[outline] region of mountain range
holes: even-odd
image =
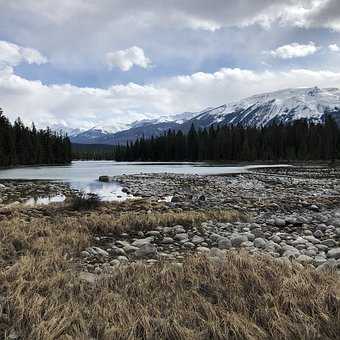
[[[311,122],[321,122],[327,114],[332,115],[340,125],[340,90],[337,88],[327,88],[321,89],[317,87],[310,88],[298,88],[281,90],[252,96],[239,101],[233,102],[215,107],[211,107],[199,112],[187,112],[179,114],[160,117],[159,119],[137,121],[119,131],[110,131],[100,127],[94,127],[90,130],[82,131],[76,129],[70,130],[69,135],[72,143],[89,144],[116,144],[134,140],[143,136],[147,138],[160,135],[170,129],[187,132],[193,123],[196,128],[207,128],[213,125],[218,125],[239,124],[243,126],[256,127],[265,126],[274,122],[279,122],[288,123],[295,120],[302,119],[306,119]]]

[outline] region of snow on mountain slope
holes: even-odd
[[[313,121],[320,121],[326,113],[338,113],[340,109],[340,89],[334,88],[320,89],[316,87],[312,88],[307,88],[287,89],[253,96],[240,101],[227,104],[201,114],[195,119],[199,120],[209,120],[209,125],[222,123],[231,124],[241,124],[247,126],[264,126],[275,120],[285,122],[304,118]]]
[[[304,88],[288,89],[267,93],[252,96],[239,101],[226,104],[216,107],[206,109],[200,112],[187,112],[180,114],[164,116],[157,119],[141,120],[121,128],[116,129],[107,130],[104,128],[95,128],[81,133],[71,138],[72,142],[81,143],[114,144],[127,142],[143,136],[148,137],[160,135],[170,129],[175,130],[181,130],[186,133],[192,124],[199,128],[204,128],[214,125],[240,124],[244,126],[266,126],[274,121],[286,123],[303,118],[313,122],[321,122],[326,113],[332,115],[340,125],[340,90],[336,88],[329,88],[321,89],[317,87],[311,88]],[[114,133],[110,132],[113,130],[117,132]]]

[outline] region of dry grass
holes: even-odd
[[[213,220],[224,222],[228,222],[238,220],[243,220],[246,218],[236,211],[224,210],[216,210],[196,211],[173,212],[161,212],[157,211],[147,212],[123,212],[117,216],[114,216],[110,214],[103,214],[93,213],[83,218],[82,223],[88,227],[88,229],[95,233],[108,233],[119,234],[123,232],[146,230],[151,230],[159,226],[172,226],[179,224],[186,226],[191,226],[198,225],[204,221]]]
[[[94,285],[80,279],[76,258],[80,251],[90,244],[92,232],[105,231],[118,232],[127,228],[152,228],[157,225],[181,223],[187,225],[211,218],[228,220],[240,217],[231,212],[213,211],[204,213],[196,212],[157,212],[153,214],[142,213],[100,214],[93,212],[84,215],[24,219],[20,216],[6,219],[0,223],[0,294],[5,297],[0,315],[0,338],[5,340],[12,328],[23,339],[238,339],[336,339],[340,333],[340,301],[336,297],[336,277],[331,273],[319,274],[310,269],[298,270],[265,257],[254,258],[244,253],[229,253],[223,261],[210,261],[203,257],[190,257],[185,260],[183,268],[170,264],[162,263],[149,267],[142,264],[118,268],[112,276],[101,276]]]

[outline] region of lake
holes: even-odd
[[[49,180],[60,181],[69,183],[72,188],[83,191],[86,193],[96,193],[103,200],[107,201],[125,199],[126,195],[121,191],[121,187],[115,183],[103,183],[98,181],[99,176],[103,175],[116,176],[125,174],[158,173],[192,174],[205,175],[229,174],[244,173],[258,167],[271,167],[272,165],[265,166],[263,165],[241,166],[233,165],[220,165],[204,163],[168,163],[126,162],[104,161],[74,161],[72,164],[63,166],[37,166],[13,168],[0,170],[0,179]],[[41,204],[48,203],[54,199],[63,200],[60,197],[49,200],[45,198],[41,198]]]

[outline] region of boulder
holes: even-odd
[[[262,238],[257,238],[253,241],[255,242],[253,243],[256,248],[265,248],[266,244],[266,241]]]
[[[228,249],[232,247],[232,245],[231,241],[227,238],[220,238],[218,242],[218,248],[221,249]]]
[[[338,248],[334,248],[329,250],[327,254],[328,257],[332,259],[340,259],[340,247]]]
[[[138,247],[139,248],[147,244],[150,244],[154,239],[155,238],[151,236],[151,237],[144,238],[142,239],[138,239],[134,241],[131,245],[135,247]]]
[[[113,181],[113,177],[105,175],[101,175],[103,176],[99,176],[99,181],[102,182],[111,182]]]
[[[239,247],[243,242],[247,242],[248,240],[248,238],[246,236],[242,235],[236,235],[238,236],[233,236],[231,239],[231,243],[233,247]]]
[[[134,254],[135,254],[136,257],[139,258],[153,257],[157,255],[157,250],[155,246],[151,244],[144,244],[144,245],[137,249]]]

